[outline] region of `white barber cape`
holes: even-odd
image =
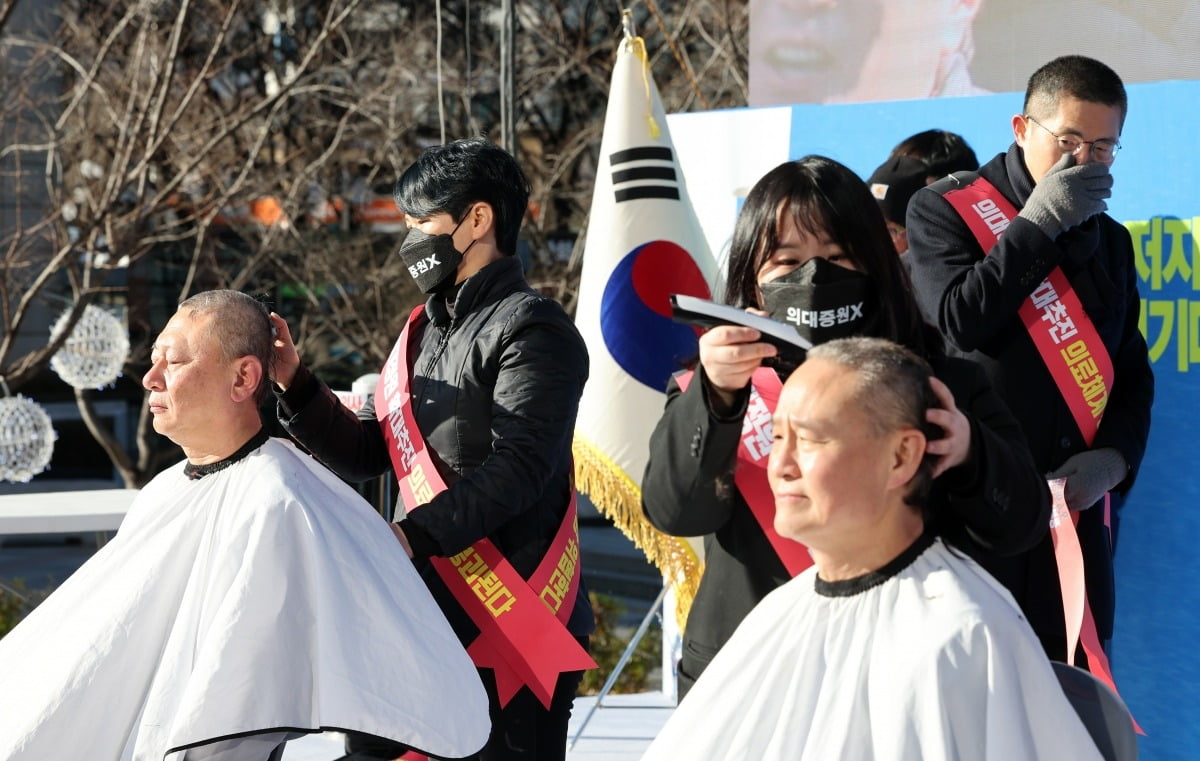
[[[818,580],[814,566],[765,598],[746,618],[687,695],[644,756],[645,761],[703,758],[767,761],[945,761],[1101,759],[1095,745],[1065,697],[1036,638],[1008,593],[975,563],[937,541],[924,537],[884,569],[852,581],[829,583]]]
[[[490,731],[487,699],[476,670],[384,520],[350,488],[288,442],[272,439],[228,467],[193,481],[184,475],[182,463],[157,476],[138,495],[117,535],[0,642],[0,760],[19,761],[74,759],[157,761],[182,758],[183,750],[218,740],[278,731],[354,730],[390,739],[438,756],[461,757],[482,748]]]

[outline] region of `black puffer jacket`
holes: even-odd
[[[528,287],[517,259],[504,257],[463,281],[449,308],[445,300],[434,296],[425,307],[429,319],[419,324],[410,343],[411,383],[416,423],[448,488],[401,522],[420,572],[464,644],[478,633],[429,564],[429,556],[450,557],[486,536],[525,578],[530,577],[547,550],[567,508],[571,486],[571,444],[578,403],[589,371],[586,345],[559,304]],[[351,414],[324,385],[302,366],[287,392],[279,395],[279,419],[287,432],[343,478],[359,482],[389,470],[392,464],[372,405]],[[595,625],[583,586],[567,627],[575,636],[589,634]]]

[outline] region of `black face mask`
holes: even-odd
[[[792,325],[815,345],[841,337],[872,335],[876,313],[876,290],[870,277],[863,273],[845,268],[819,257],[814,257],[790,273],[760,286],[765,308],[773,319]]]
[[[462,261],[465,251],[460,253],[456,248],[452,236],[462,224],[461,220],[451,233],[428,234],[416,228],[410,228],[399,250],[399,254],[419,288],[424,294],[436,294],[453,285],[455,276]]]

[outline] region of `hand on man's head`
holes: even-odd
[[[282,389],[286,390],[294,378],[300,363],[300,359],[286,321],[275,312],[271,312],[269,318],[271,322],[273,334],[273,346],[275,354],[272,380]]]

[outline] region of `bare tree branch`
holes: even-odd
[[[32,341],[49,309],[74,321],[95,301],[126,314],[134,348],[127,365],[131,379],[145,370],[149,343],[179,299],[206,288],[231,287],[263,295],[288,319],[305,361],[336,386],[382,364],[409,309],[422,299],[396,255],[398,220],[370,217],[387,207],[394,178],[439,136],[443,108],[448,140],[481,132],[497,140],[500,127],[500,31],[496,16],[464,0],[441,0],[441,29],[433,4],[370,0],[126,0],[63,0],[47,5],[0,0],[0,88],[0,179],[7,191],[0,203],[0,373],[14,389],[59,383],[44,370],[64,338]],[[517,0],[515,107],[519,156],[533,187],[525,240],[532,254],[529,281],[571,309],[577,298],[578,267],[551,254],[548,241],[580,243],[586,223],[620,25],[620,4],[604,0]],[[670,4],[649,0],[631,3],[667,111],[746,104],[746,0],[690,0]],[[141,484],[177,452],[153,432],[142,395],[127,383],[120,390],[139,411],[135,441],[118,441],[95,413],[95,400],[114,391],[75,393],[81,417],[128,484]],[[442,33],[441,78],[433,74],[438,31]]]

